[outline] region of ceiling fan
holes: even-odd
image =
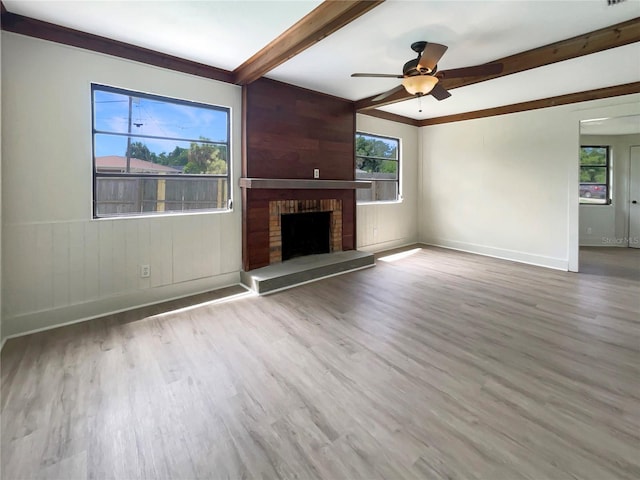
[[[417,53],[417,58],[405,62],[402,75],[367,73],[353,73],[350,77],[398,78],[403,80],[400,85],[375,97],[373,101],[382,100],[404,88],[408,93],[419,97],[430,94],[438,100],[444,100],[452,95],[442,86],[438,83],[440,79],[489,75],[501,73],[503,68],[502,63],[491,63],[480,65],[453,69],[441,71],[437,71],[437,64],[448,48],[444,45],[422,41],[411,43],[411,49]]]

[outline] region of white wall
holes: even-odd
[[[579,121],[583,119],[634,113],[640,108],[639,94],[596,101],[426,127],[421,130],[422,151],[420,228],[419,237],[422,242],[554,268],[573,270],[577,268],[578,228],[578,169]]]
[[[630,151],[631,146],[640,144],[640,135],[581,135],[581,145],[587,145],[610,146],[612,169],[612,190],[613,196],[611,205],[580,205],[580,227],[579,240],[581,246],[610,246],[627,247],[629,232],[629,185]]]
[[[2,31],[2,119],[3,269],[3,337],[105,314],[111,312],[238,283],[241,263],[241,222],[239,202],[241,88],[235,86]],[[122,219],[92,219],[91,86],[93,82],[178,98],[232,107],[232,181],[236,206],[233,212]],[[151,264],[151,278],[141,279],[138,274],[140,264]]]
[[[358,204],[356,213],[357,223],[357,249],[365,251],[378,251],[416,243],[418,239],[417,219],[418,191],[418,164],[419,155],[418,128],[412,126],[365,115],[359,114],[356,117],[356,130],[360,132],[399,138],[401,142],[401,186],[402,200],[397,202]]]

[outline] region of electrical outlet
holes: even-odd
[[[319,170],[318,168],[315,168],[313,172],[313,175],[315,179],[318,179],[320,177]]]
[[[587,234],[592,234],[592,228],[590,227],[589,226],[586,230]]]
[[[146,278],[150,277],[150,265],[141,265],[140,268],[140,277],[142,278]]]

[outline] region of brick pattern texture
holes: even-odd
[[[278,200],[269,202],[269,242],[270,264],[278,263],[282,261],[281,215],[284,214],[314,212],[331,212],[330,223],[330,252],[342,251],[342,201],[337,199],[322,199],[320,200]]]

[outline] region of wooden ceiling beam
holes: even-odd
[[[225,82],[232,83],[232,77],[231,72],[160,52],[73,29],[13,13],[2,9],[1,18],[1,26],[2,30],[105,54],[168,69]]]
[[[400,115],[395,114],[382,110],[372,109],[364,110],[358,113],[369,116],[382,119],[413,126],[420,127],[421,125],[421,120],[411,118]]]
[[[485,76],[449,79],[445,77],[440,83],[449,90],[520,72],[598,52],[640,41],[640,17],[637,18],[588,33],[527,51],[495,60],[489,63],[499,62],[503,64],[503,70],[500,74]],[[366,110],[403,101],[413,97],[403,90],[380,101],[374,101],[375,95],[355,102],[356,110]]]
[[[640,93],[640,82],[634,82],[626,84],[568,94],[525,102],[469,112],[432,118],[419,121],[418,127],[427,126],[495,116],[526,111],[594,100],[613,97]]]
[[[326,0],[298,22],[288,29],[233,71],[234,82],[240,85],[244,85],[252,82],[263,76],[276,67],[358,18],[384,1],[385,0],[360,0],[344,1]]]
[[[419,127],[442,124],[520,112],[569,104],[640,93],[640,81],[631,83],[568,94],[486,109],[419,120],[387,112],[382,110],[370,109],[357,112],[361,114]]]

